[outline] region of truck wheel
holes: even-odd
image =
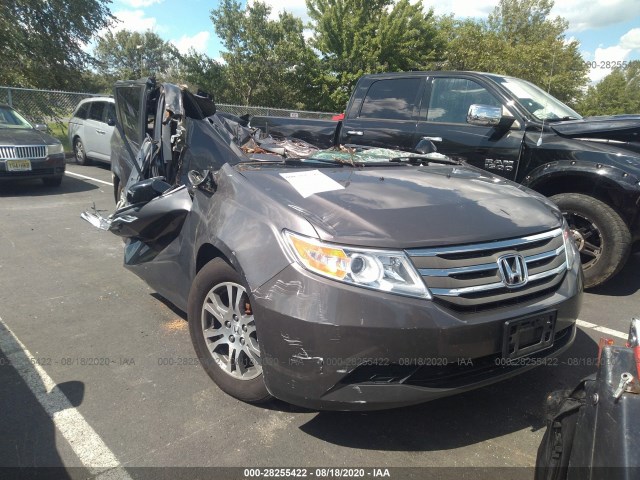
[[[612,277],[622,269],[629,255],[631,247],[631,234],[629,228],[617,212],[607,204],[587,195],[572,193],[562,193],[549,198],[559,206],[570,227],[579,250],[585,279],[585,288],[594,287],[603,283]]]
[[[241,277],[232,267],[219,257],[205,265],[196,276],[190,291],[188,302],[188,316],[191,338],[197,355],[203,368],[216,384],[228,394],[245,402],[260,403],[271,399],[263,380],[260,352],[254,318],[249,298]]]

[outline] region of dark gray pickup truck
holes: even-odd
[[[495,173],[549,196],[562,210],[570,226],[581,253],[586,287],[593,287],[613,277],[624,265],[631,251],[640,248],[640,115],[583,118],[577,113],[533,84],[516,78],[484,73],[437,71],[369,75],[361,78],[355,88],[342,122],[268,117],[253,117],[250,124],[271,134],[299,138],[324,148],[339,144],[370,145],[411,151],[420,139],[428,138],[438,146],[438,152]]]

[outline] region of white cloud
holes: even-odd
[[[620,46],[624,48],[633,49],[640,49],[640,28],[633,28],[625,34],[620,38]]]
[[[307,28],[303,29],[303,36],[306,41],[309,41],[314,35],[314,30],[312,29],[305,29]]]
[[[120,4],[121,3],[125,4],[133,8],[139,8],[151,6],[151,5],[160,3],[164,0],[120,0]]]
[[[578,44],[580,44],[580,40],[574,36],[565,37],[565,38],[562,43],[566,46],[573,42],[578,42]]]
[[[640,50],[640,28],[634,28],[621,36],[617,45],[607,47],[601,46],[595,50],[593,56],[588,52],[583,52],[583,58],[590,60],[595,67],[590,69],[589,76],[592,83],[596,83],[601,80],[612,71],[612,68],[606,68],[608,65],[615,66],[616,62],[628,60],[631,53],[635,50]]]
[[[640,0],[592,0],[588,1],[582,0],[557,0],[551,12],[551,17],[561,16],[570,22],[570,31],[579,32],[593,28],[604,27],[628,21],[630,17],[640,10]],[[465,0],[422,0],[425,8],[433,7],[436,14],[453,14],[457,18],[487,18],[498,4],[498,0],[476,0],[472,2]]]
[[[570,24],[570,31],[578,32],[590,29],[609,26],[628,21],[640,8],[640,0],[591,0],[587,2],[583,0],[564,0],[562,1],[557,1],[552,11],[552,16],[560,16],[565,18]]]
[[[640,0],[574,0],[557,0],[551,12],[552,17],[561,16],[570,22],[570,29],[577,32],[593,28],[608,26],[627,21],[640,10]],[[472,2],[465,0],[422,0],[426,11],[432,7],[437,15],[452,14],[458,18],[487,18],[498,4],[498,0],[476,0]],[[308,21],[305,0],[264,0],[272,9],[272,17],[276,17],[280,11],[285,10]],[[128,0],[132,1],[151,1],[149,0]]]
[[[593,61],[596,68],[591,68],[589,74],[590,79],[592,83],[597,83],[610,73],[611,73],[612,68],[606,68],[606,64],[615,65],[615,62],[619,61],[623,61],[627,59],[631,49],[624,48],[619,45],[615,45],[607,48],[597,48],[595,52]]]
[[[149,30],[155,30],[157,26],[157,22],[155,17],[146,17],[144,10],[122,10],[114,12],[114,16],[120,21],[110,29],[114,31],[127,30],[142,32]]]
[[[202,53],[206,53],[209,39],[210,39],[210,32],[206,31],[202,31],[192,36],[183,35],[180,39],[171,41],[180,52],[184,54],[188,53],[189,49],[193,48],[198,52]]]

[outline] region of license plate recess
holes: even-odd
[[[553,346],[557,313],[556,311],[548,311],[542,313],[517,319],[509,320],[504,323],[502,356],[506,359],[512,359],[528,355]]]

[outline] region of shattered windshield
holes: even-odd
[[[531,114],[539,120],[557,121],[566,120],[575,120],[583,118],[579,114],[561,102],[557,99],[533,84],[517,78],[492,76],[492,78],[512,93],[517,99],[520,104]]]

